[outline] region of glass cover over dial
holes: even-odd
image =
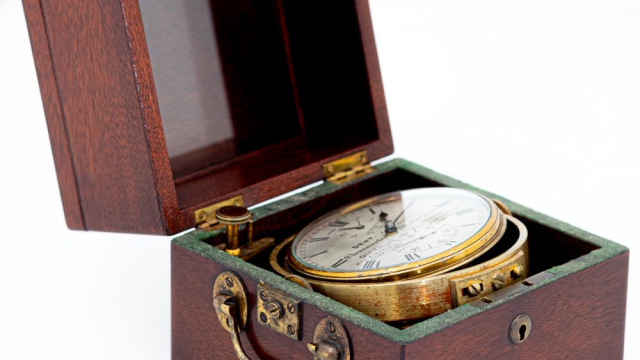
[[[499,211],[493,202],[482,196],[465,190],[450,188],[427,188],[397,192],[378,196],[335,211],[315,221],[297,235],[292,245],[291,255],[292,265],[303,272],[321,274],[325,277],[340,276],[341,272],[353,274],[378,272],[417,265],[446,252],[462,247],[473,238],[478,238],[491,229],[491,222],[496,223]]]

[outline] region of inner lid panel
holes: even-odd
[[[292,171],[314,162],[345,153],[379,140],[378,125],[375,114],[356,0],[329,0],[322,3],[292,0],[140,0],[140,4],[169,157],[177,190],[179,207],[185,209]]]

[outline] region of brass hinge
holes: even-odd
[[[355,179],[368,174],[374,171],[373,167],[369,164],[367,152],[365,151],[359,152],[331,162],[327,164],[323,165],[324,176],[326,181],[334,184],[338,184]]]
[[[217,209],[226,206],[244,206],[243,195],[239,195],[229,199],[212,205],[198,210],[195,213],[195,220],[197,225],[199,229],[204,230],[211,230],[218,225],[215,214]]]

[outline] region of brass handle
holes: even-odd
[[[243,331],[247,321],[248,315],[248,302],[246,288],[239,276],[232,272],[228,271],[220,274],[215,281],[213,289],[213,305],[220,323],[226,331],[230,333],[231,340],[235,351],[240,360],[251,360],[246,354],[241,344],[240,338],[239,334]]]
[[[230,334],[233,346],[239,359],[242,360],[251,360],[245,353],[240,340],[239,333],[241,330],[237,318],[237,304],[235,299],[232,295],[226,294],[220,294],[214,297],[214,306],[219,317],[222,315],[225,320],[223,326]]]
[[[314,356],[314,360],[351,360],[351,354],[349,338],[345,328],[341,321],[334,317],[326,317],[320,321],[316,327],[314,334],[314,342],[307,345],[308,349]]]
[[[341,350],[339,345],[332,343],[328,341],[320,341],[318,344],[314,343],[309,343],[307,346],[310,352],[314,355],[314,359],[323,360],[340,360],[341,354]]]

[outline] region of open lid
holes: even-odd
[[[62,7],[54,0],[42,0],[49,50],[39,48],[35,25],[29,24],[39,73],[48,65],[38,58],[38,51],[50,51],[57,77],[55,88],[46,86],[51,80],[40,76],[43,98],[58,89],[63,116],[58,119],[44,100],[68,223],[71,228],[138,233],[172,234],[197,226],[196,211],[241,194],[247,207],[323,179],[323,164],[366,149],[369,161],[391,154],[393,148],[370,15],[368,0],[330,0],[322,2],[291,0],[124,0],[120,2],[98,0]],[[59,142],[68,142],[69,152],[55,150]]]

